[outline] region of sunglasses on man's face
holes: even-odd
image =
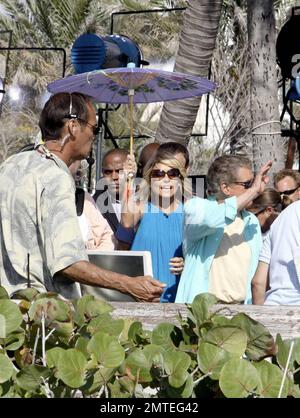
[[[253,185],[254,181],[254,179],[250,179],[250,180],[243,182],[238,181],[234,181],[233,184],[237,184],[242,186],[246,189],[248,189]]]
[[[180,172],[178,169],[174,168],[173,168],[166,171],[158,169],[153,169],[151,173],[151,178],[157,179],[161,179],[165,177],[165,175],[167,175],[169,179],[174,180],[172,179],[176,179],[180,177]]]
[[[94,125],[87,121],[77,116],[78,115],[67,115],[63,118],[70,119],[75,119],[81,122],[91,128],[94,136],[98,135],[100,131],[100,127],[96,125]]]
[[[282,192],[279,192],[282,197],[284,195],[289,196],[296,192],[299,187],[298,185],[295,189],[286,190]]]
[[[87,121],[80,118],[76,118],[79,120],[83,123],[90,127],[92,130],[94,136],[98,135],[100,131],[100,127],[97,126],[92,124]]]
[[[108,169],[103,169],[102,171],[105,176],[111,176],[114,172],[119,175],[120,173],[123,169],[121,168],[119,169],[114,169],[116,170]]]

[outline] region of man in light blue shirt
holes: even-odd
[[[256,270],[261,244],[261,236],[260,227],[256,217],[244,209],[263,191],[268,180],[266,175],[270,168],[272,163],[269,161],[254,178],[250,162],[247,158],[239,156],[223,155],[215,160],[210,167],[207,177],[208,189],[210,196],[209,200],[197,198],[192,199],[186,203],[184,211],[184,238],[183,247],[185,259],[185,266],[180,280],[175,303],[191,303],[197,294],[207,292],[215,294],[220,301],[230,303],[251,302],[251,280]]]

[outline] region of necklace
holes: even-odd
[[[39,146],[38,144],[37,150],[41,155],[43,158],[47,158],[54,159],[54,155],[53,154],[44,144],[40,144]]]

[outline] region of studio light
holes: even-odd
[[[295,14],[300,12],[300,7],[294,7],[292,10],[292,14],[289,20],[284,24],[279,33],[277,39],[276,46],[276,50],[277,60],[278,64],[281,69],[283,79],[291,79],[295,78],[295,71],[293,71],[296,62],[294,58],[300,58],[300,35],[299,31],[300,23],[300,14]]]
[[[122,35],[109,35],[104,37],[94,34],[87,33],[78,37],[74,43],[71,52],[71,61],[77,74],[100,69],[109,68],[126,67],[129,62],[134,62],[136,67],[138,67],[143,64],[146,65],[150,63],[142,60],[142,53],[138,45],[129,38]]]

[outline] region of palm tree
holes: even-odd
[[[250,105],[253,151],[253,157],[254,169],[258,169],[263,163],[269,160],[273,160],[273,172],[277,172],[284,167],[285,146],[281,136],[279,117],[278,87],[277,82],[275,43],[276,34],[273,0],[247,0],[248,15],[248,32],[250,59],[251,82],[250,87]]]
[[[207,78],[210,62],[212,57],[219,25],[222,4],[222,0],[190,0],[184,14],[183,23],[175,65],[175,71],[189,73]],[[196,118],[200,103],[201,98],[194,98],[173,102],[169,102],[164,105],[156,135],[157,142],[176,141],[187,144]]]

